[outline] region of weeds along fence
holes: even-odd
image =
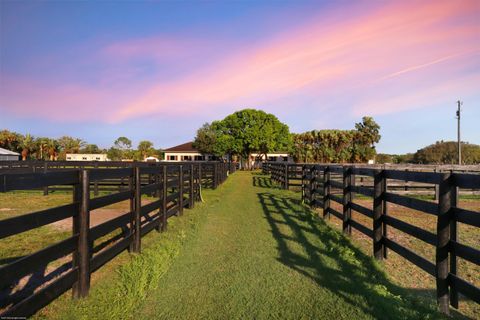
[[[154,167],[163,166],[166,162],[139,162],[135,161],[131,162],[113,161],[0,161],[0,174],[5,173],[44,173],[54,171],[65,171],[73,169],[105,169],[122,168],[145,167]],[[205,187],[214,188],[218,185],[220,178],[219,162],[176,162],[175,164],[189,165],[193,163],[200,176],[201,185]],[[117,179],[113,178],[93,182],[92,188],[95,196],[102,192],[123,191],[128,190],[128,180],[124,178]],[[44,194],[45,195],[52,191],[60,191],[71,190],[72,186],[48,186],[43,188]],[[148,184],[152,182],[152,175],[142,177],[141,184]],[[236,170],[234,162],[227,165],[230,171]]]
[[[141,252],[141,238],[152,230],[163,231],[167,229],[167,221],[171,216],[182,215],[184,207],[193,208],[196,201],[200,200],[200,187],[202,172],[213,170],[213,188],[224,182],[229,172],[233,172],[236,168],[224,163],[184,163],[109,169],[87,168],[45,172],[25,173],[0,173],[0,192],[7,192],[17,190],[28,190],[53,186],[71,186],[73,196],[72,203],[11,218],[0,220],[0,239],[16,235],[65,219],[72,219],[72,235],[62,241],[29,255],[18,258],[0,267],[0,288],[3,292],[0,317],[28,317],[72,287],[73,297],[84,297],[88,295],[91,274],[125,250],[137,253]],[[129,210],[106,222],[90,227],[90,220],[93,210],[105,207],[123,201],[129,201]],[[127,189],[110,194],[91,198],[92,186],[97,182],[121,179],[127,181]],[[53,277],[43,277],[40,283],[35,283],[35,289],[27,287],[30,281],[36,272],[48,270]],[[154,196],[153,200],[141,202],[144,195]],[[18,287],[27,282],[25,293]],[[64,264],[56,268],[59,262]]]
[[[293,185],[300,185],[302,189],[302,198],[310,206],[323,209],[323,218],[336,217],[342,221],[343,233],[350,234],[353,228],[372,240],[374,258],[379,259],[387,258],[387,249],[391,250],[423,270],[435,278],[437,298],[440,310],[445,313],[449,313],[449,304],[458,309],[459,294],[480,304],[480,288],[460,277],[457,268],[459,258],[480,266],[480,250],[458,242],[458,223],[475,228],[476,234],[480,234],[480,212],[460,208],[459,189],[480,190],[480,176],[478,172],[470,173],[448,172],[428,172],[416,171],[412,168],[408,171],[401,170],[335,165],[319,165],[277,164],[269,163],[263,169],[271,174],[271,179],[282,187],[287,188],[292,185],[289,181],[292,172],[301,171],[301,180]],[[436,217],[436,233],[429,231],[401,220],[388,214],[388,203],[416,210],[426,215]],[[438,190],[438,199],[434,202],[390,192],[390,185],[400,181],[427,184]],[[433,247],[435,251],[435,258],[432,262],[394,240],[388,233],[389,228],[394,228]],[[372,207],[365,207],[354,201],[357,193],[372,200]],[[369,226],[352,219],[352,211],[369,218],[371,222]],[[373,182],[369,185],[356,185],[359,176],[367,177]],[[337,203],[342,211],[333,209],[333,203]]]

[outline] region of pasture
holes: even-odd
[[[436,310],[434,278],[390,250],[386,260],[378,261],[371,256],[372,240],[354,229],[350,236],[341,233],[342,222],[334,217],[325,220],[321,209],[311,208],[302,203],[302,192],[283,190],[268,177],[257,172],[236,172],[216,189],[203,191],[205,203],[197,203],[194,209],[186,209],[184,215],[171,217],[167,232],[147,234],[142,240],[142,254],[130,254],[125,251],[92,274],[91,289],[88,297],[72,301],[70,290],[38,312],[34,318],[63,319],[153,318],[258,319],[329,319],[333,317],[344,319],[365,319],[382,318],[386,315],[393,319],[436,319],[445,317]],[[25,256],[68,237],[71,233],[71,225],[65,222],[51,224],[13,236],[2,242],[0,253],[2,264],[8,263],[16,257]],[[71,202],[71,193],[56,191],[45,197],[41,191],[0,193],[0,220],[41,209],[65,204]],[[391,204],[388,215],[434,232],[435,223],[418,212]],[[130,201],[122,201],[91,212],[96,218],[91,220],[92,227],[109,220],[129,209]],[[422,242],[394,231],[389,231],[389,237],[429,258],[436,253]],[[451,309],[452,316],[459,319],[476,318],[480,311],[479,305],[461,297],[458,311]],[[480,273],[479,265],[459,260],[459,276],[477,286]],[[479,228],[461,226],[458,241],[472,247],[479,247]],[[480,210],[480,200],[476,195],[460,198],[463,207],[473,211]],[[365,217],[353,212],[352,218],[367,226],[372,222]],[[360,205],[371,206],[371,199],[359,196],[356,200]],[[155,197],[142,197],[142,206],[155,202]],[[60,259],[49,267],[54,268],[66,263],[68,259]],[[342,211],[341,205],[332,202],[332,209]]]

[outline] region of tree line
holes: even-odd
[[[292,135],[293,141],[292,154],[296,162],[307,163],[353,163],[366,162],[375,158],[376,153],[375,144],[381,140],[380,127],[371,117],[363,117],[362,122],[356,123],[354,130],[315,130]]]
[[[364,117],[350,130],[314,130],[301,133],[291,133],[289,127],[272,114],[253,109],[243,109],[227,116],[223,119],[204,124],[197,132],[193,146],[201,152],[240,161],[243,167],[250,167],[252,153],[265,156],[273,152],[285,152],[291,154],[296,162],[305,163],[363,163],[373,159],[379,163],[457,164],[457,142],[447,141],[440,141],[419,150],[415,153],[401,155],[377,154],[374,146],[381,140],[380,127],[371,117]],[[34,137],[29,134],[24,135],[4,129],[0,133],[0,147],[19,152],[24,160],[65,160],[67,153],[87,153],[91,154],[106,153],[110,160],[143,160],[150,155],[162,159],[162,149],[155,149],[153,143],[146,140],[140,142],[135,150],[132,146],[132,141],[126,137],[118,137],[109,149],[101,149],[95,144],[90,144],[81,139],[67,136],[56,139],[45,137]],[[480,164],[480,146],[463,142],[462,146],[463,164]]]
[[[453,141],[437,141],[437,142],[418,150],[414,153],[410,153],[398,155],[386,154],[378,154],[376,159],[378,163],[390,163],[399,164],[403,163],[424,164],[458,164],[458,157],[457,142]],[[469,165],[480,164],[480,145],[468,143],[469,142],[461,142],[462,156],[462,164]]]
[[[216,155],[221,157],[225,155],[238,158],[247,168],[250,164],[249,157],[251,153],[263,155],[274,152],[289,152],[297,162],[365,162],[375,157],[375,143],[378,143],[381,137],[379,133],[380,127],[371,117],[364,117],[360,123],[355,124],[355,130],[316,130],[303,133],[290,133],[288,125],[283,123],[275,116],[260,110],[250,109],[244,109],[227,116],[223,119],[204,124],[197,132],[193,146],[202,152]]]
[[[109,149],[100,148],[95,144],[90,144],[81,139],[69,136],[63,136],[57,139],[46,137],[35,137],[28,133],[24,135],[19,133],[3,129],[0,133],[0,147],[20,153],[23,160],[47,160],[51,161],[62,160],[66,160],[66,154],[75,154],[79,153],[90,154],[106,154],[110,160],[142,160],[149,156],[154,156],[161,158],[163,150],[154,148],[154,144],[150,141],[140,141],[136,149],[133,149],[131,140],[126,137],[119,137]]]

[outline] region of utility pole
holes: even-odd
[[[463,103],[459,100],[457,101],[458,109],[456,113],[457,119],[457,131],[458,149],[458,164],[460,165],[462,164],[461,151],[461,131],[460,127],[461,113],[461,106]]]

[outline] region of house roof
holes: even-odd
[[[181,144],[164,150],[162,151],[166,152],[198,152],[198,150],[193,147],[193,142],[186,142],[188,143]]]
[[[0,148],[0,155],[11,155],[20,156],[20,154],[3,148]]]

